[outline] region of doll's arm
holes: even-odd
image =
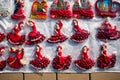
[[[23,49],[19,51],[17,55],[18,60],[19,59],[22,59],[24,54],[24,50]]]

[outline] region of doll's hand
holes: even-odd
[[[21,64],[25,65],[26,63],[26,61],[22,59],[20,60]]]

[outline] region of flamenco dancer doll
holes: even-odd
[[[6,66],[6,61],[3,56],[5,53],[5,48],[6,47],[2,46],[0,48],[0,71],[2,71]]]
[[[81,59],[75,60],[74,63],[77,68],[78,66],[78,69],[83,70],[87,70],[92,68],[93,67],[95,63],[93,59],[91,59],[88,55],[89,48],[86,46],[83,47],[80,57],[81,55]]]
[[[30,64],[34,69],[39,70],[46,68],[50,62],[51,61],[47,58],[42,56],[41,52],[42,48],[42,46],[41,48],[38,44],[36,47],[36,51],[35,54],[36,58],[30,61]]]
[[[57,48],[57,54],[53,60],[52,65],[54,69],[60,70],[64,70],[69,69],[69,67],[71,63],[72,58],[71,57],[70,55],[66,56],[63,56],[62,53],[62,48],[63,47],[59,46]]]
[[[61,18],[67,19],[72,17],[72,12],[70,10],[70,2],[67,0],[68,1],[60,0],[54,0],[51,6],[50,15],[50,17],[54,19]]]
[[[8,33],[7,35],[7,39],[10,44],[15,45],[22,45],[25,41],[25,35],[20,35],[20,33],[19,33],[22,29],[24,26],[24,22],[22,21],[20,22],[14,26],[13,31]]]
[[[87,19],[95,17],[94,16],[94,11],[93,13],[91,2],[90,4],[89,0],[75,0],[75,2],[73,6],[73,17],[76,18],[87,18]]]
[[[51,43],[61,43],[67,40],[68,39],[65,35],[61,33],[61,30],[63,26],[62,21],[61,20],[57,22],[56,25],[55,32],[50,38],[49,37],[47,41]]]
[[[25,61],[23,59],[24,53],[24,49],[22,48],[18,48],[18,49],[14,47],[10,47],[9,52],[10,53],[8,59],[7,57],[7,62],[10,68],[16,69],[20,69],[21,68],[25,65]]]
[[[14,5],[15,3],[15,8],[14,12],[11,16],[11,18],[16,20],[20,20],[25,18],[25,13],[23,8],[24,6],[24,1],[22,0],[15,0]]]
[[[30,13],[30,18],[37,19],[47,19],[47,6],[48,8],[47,4],[47,0],[42,0],[44,1],[40,2],[37,0],[35,0],[32,5],[31,14]]]
[[[29,32],[28,36],[28,40],[27,40],[26,44],[29,45],[37,44],[41,42],[45,39],[45,36],[38,31],[37,31],[36,27],[35,22],[34,22],[30,20],[28,20],[27,23],[28,26],[31,26],[32,30],[33,31]]]
[[[115,25],[113,28],[112,26],[109,22],[107,18],[101,25],[98,29],[98,31],[96,35],[97,38],[105,42],[107,42],[109,40],[116,40],[120,38],[120,31],[117,30]]]
[[[117,55],[113,54],[108,55],[107,51],[107,47],[104,43],[101,47],[101,53],[97,60],[97,66],[102,69],[106,69],[114,67],[114,66],[116,62],[116,56]]]
[[[76,33],[72,35],[70,39],[75,42],[80,43],[81,43],[86,40],[89,36],[90,34],[87,30],[81,29],[78,24],[78,22],[75,18],[75,20],[73,20],[73,26],[74,24],[73,29],[75,32]]]

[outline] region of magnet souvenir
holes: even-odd
[[[91,33],[86,30],[80,28],[78,24],[78,22],[75,18],[75,20],[73,20],[73,29],[75,32],[71,37],[70,39],[75,42],[80,43],[84,42],[89,36],[90,34]]]
[[[23,59],[24,53],[24,49],[22,48],[10,47],[9,49],[9,53],[10,53],[7,59],[8,66],[11,68],[15,69],[19,69],[25,66],[26,63],[25,62]]]
[[[62,51],[62,46],[58,46],[57,49],[57,54],[53,60],[52,65],[54,69],[60,70],[64,70],[69,69],[71,62],[72,59],[70,55],[66,56],[61,55],[63,54]]]
[[[117,30],[117,26],[115,26],[113,27],[107,18],[100,26],[97,30],[98,31],[96,35],[97,38],[102,41],[107,42],[109,40],[116,40],[120,38],[120,31]]]
[[[30,13],[30,18],[35,19],[47,19],[47,6],[48,8],[47,4],[47,0],[42,0],[44,1],[40,2],[37,0],[35,0],[32,5],[31,14]]]
[[[25,22],[21,21],[17,24],[16,24],[12,30],[12,31],[7,34],[7,39],[10,44],[15,45],[22,45],[25,41],[25,35],[21,35],[20,32],[23,28],[24,27],[24,23]]]
[[[47,41],[50,43],[61,43],[67,40],[69,38],[61,32],[61,30],[63,26],[63,24],[61,20],[57,22],[56,25],[55,29],[55,33],[49,38],[48,39]]]
[[[89,57],[88,54],[89,48],[86,46],[84,46],[80,55],[81,58],[74,61],[75,66],[79,69],[82,70],[87,70],[92,68],[95,64],[94,60]]]
[[[68,1],[60,0],[54,0],[51,6],[50,13],[50,17],[54,19],[58,18],[62,19],[60,18],[64,19],[67,19],[72,17],[72,11],[70,9],[70,2],[67,0]]]
[[[120,3],[116,2],[117,1],[107,0],[97,0],[95,4],[95,7],[97,15],[104,18],[107,17],[116,17],[116,14],[119,12],[120,8]]]
[[[41,53],[42,47],[38,45],[37,44],[36,49],[35,56],[36,58],[30,61],[30,65],[35,69],[37,70],[41,70],[47,67],[50,62],[50,60],[42,55]]]
[[[114,67],[116,62],[116,55],[114,53],[108,54],[107,51],[107,45],[103,44],[102,46],[101,44],[101,48],[100,52],[101,50],[100,55],[97,60],[97,65],[99,68],[106,69]]]
[[[25,16],[24,7],[24,0],[14,0],[15,8],[14,12],[11,16],[12,19],[19,20],[23,19],[27,16]]]
[[[45,36],[38,31],[37,31],[35,22],[31,20],[28,20],[27,23],[27,25],[31,27],[32,29],[33,30],[29,32],[28,36],[28,40],[26,42],[27,45],[32,45],[40,43],[45,39]]]
[[[73,17],[76,18],[80,18],[84,19],[85,18],[89,19],[94,17],[94,13],[92,7],[92,6],[89,0],[75,0],[75,2],[73,6]]]

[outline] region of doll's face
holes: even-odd
[[[59,48],[58,47],[57,51],[61,51],[63,49]]]
[[[20,28],[23,29],[24,25],[25,24],[20,24]]]
[[[75,19],[73,22],[74,25],[77,25],[77,21]]]
[[[31,28],[33,25],[33,23],[31,21],[30,24]]]
[[[103,50],[106,50],[106,46],[104,45],[102,46]]]
[[[66,5],[70,5],[70,2],[68,1],[67,0]]]
[[[39,50],[39,46],[37,46],[36,48],[37,52]]]
[[[58,23],[57,22],[56,27],[59,27]]]
[[[15,51],[16,49],[14,47],[10,47],[10,51],[11,50]]]
[[[83,49],[83,51],[86,51],[87,50],[87,46],[84,46]]]
[[[19,46],[15,48],[17,49],[15,50],[19,50],[17,51],[21,52],[23,48]]]
[[[37,44],[36,49],[37,51],[41,51],[42,49],[42,47],[38,45]]]
[[[18,24],[17,25],[16,23],[15,28],[18,29]]]
[[[33,26],[33,25],[32,21],[28,20],[26,24],[31,27]]]

